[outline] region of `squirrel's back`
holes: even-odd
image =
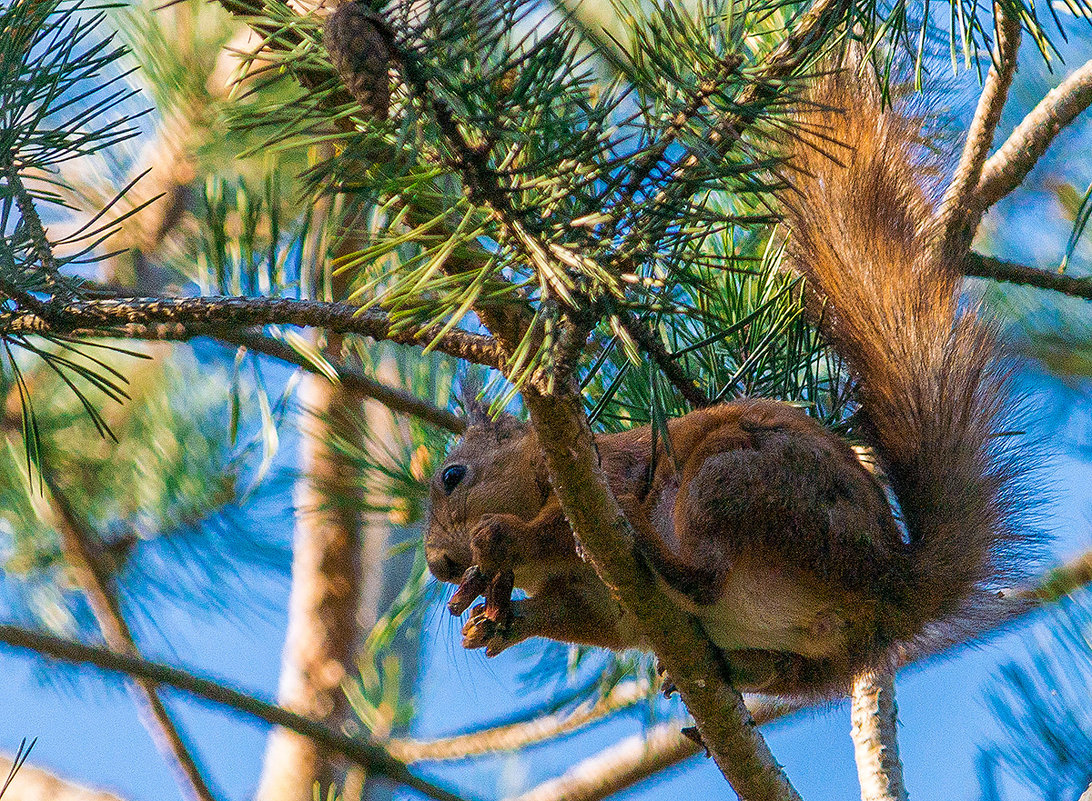
[[[1023,477],[1027,459],[1004,434],[1013,416],[1008,367],[998,355],[994,328],[973,304],[960,305],[961,272],[953,256],[933,247],[933,205],[927,189],[930,171],[923,147],[920,118],[883,108],[871,78],[845,70],[825,78],[805,102],[803,135],[793,141],[790,166],[793,191],[786,197],[790,262],[807,280],[826,336],[858,381],[866,432],[881,458],[899,503],[909,539],[906,578],[912,597],[899,638],[915,636],[931,620],[967,620],[988,607],[986,592],[1017,579],[1034,538],[1029,527]]]

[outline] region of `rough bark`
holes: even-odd
[[[894,694],[894,669],[888,669],[860,675],[854,682],[851,697],[851,730],[860,785],[862,801],[907,801],[897,743],[897,707]]]

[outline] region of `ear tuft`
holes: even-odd
[[[475,398],[462,401],[462,403],[467,415],[468,424],[471,426],[482,427],[487,427],[491,425],[492,421],[489,415],[488,404],[483,403]]]

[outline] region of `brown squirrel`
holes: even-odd
[[[655,461],[649,426],[596,437],[602,467],[636,534],[636,544],[678,602],[696,617],[722,653],[735,686],[778,695],[818,695],[845,690],[856,672],[880,665],[933,624],[955,628],[989,612],[991,592],[1018,573],[1023,545],[1032,541],[1023,524],[1022,457],[1000,434],[1012,412],[1005,365],[999,360],[992,327],[972,308],[960,308],[958,258],[931,246],[932,209],[921,151],[921,119],[881,106],[878,92],[845,70],[825,79],[803,105],[807,126],[790,144],[793,189],[785,198],[790,265],[807,279],[826,337],[856,376],[865,429],[899,503],[901,528],[882,486],[847,443],[786,402],[753,399],[702,409],[669,422],[670,457],[659,443]],[[535,432],[510,416],[492,422],[480,413],[431,479],[431,517],[425,541],[429,569],[439,580],[461,583],[449,607],[459,615],[482,593],[486,596],[463,628],[466,648],[485,647],[490,655],[531,636],[619,649],[642,646],[635,627],[580,552],[551,487]],[[513,583],[529,595],[508,607]]]

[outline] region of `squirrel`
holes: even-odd
[[[972,304],[961,304],[958,256],[934,247],[928,160],[923,157],[922,118],[882,104],[878,90],[842,69],[825,77],[800,106],[804,124],[789,142],[792,187],[784,197],[788,263],[805,281],[824,335],[856,379],[863,429],[890,485],[887,489],[846,442],[788,402],[750,398],[694,411],[667,423],[670,454],[647,426],[596,437],[602,468],[635,533],[635,545],[673,598],[698,620],[719,650],[736,688],[783,696],[826,696],[847,690],[855,674],[889,664],[899,647],[912,645],[925,635],[973,630],[1002,586],[1017,578],[1034,536],[1024,524],[1026,455],[1002,435],[1016,408],[994,327]],[[634,622],[584,559],[552,489],[534,429],[508,415],[495,420],[472,408],[469,428],[430,480],[431,513],[425,538],[427,565],[438,580],[460,584],[448,607],[458,615],[484,594],[463,629],[464,645],[493,655],[531,636],[621,650],[642,645]],[[527,598],[509,602],[513,586],[525,590]]]

